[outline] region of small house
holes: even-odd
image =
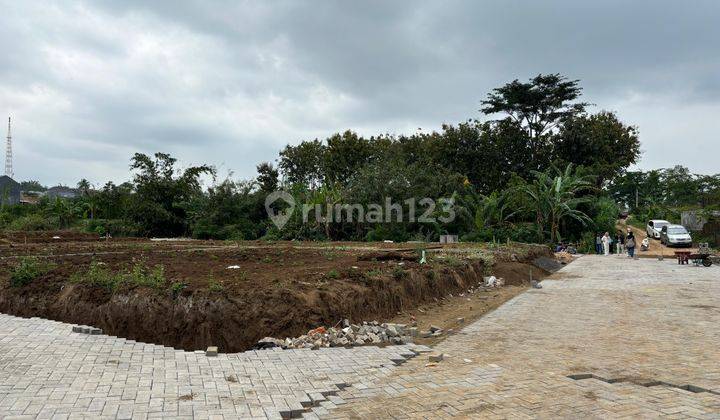
[[[0,204],[5,205],[9,205],[18,204],[20,201],[21,188],[20,184],[11,178],[5,175],[0,176]]]

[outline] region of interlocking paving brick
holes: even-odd
[[[207,357],[203,351],[190,352],[98,334],[77,334],[71,325],[37,318],[27,319],[0,314],[0,417],[60,418],[76,417],[153,418],[161,417],[214,418],[263,417],[280,418],[284,415],[296,417],[355,382],[371,380],[394,371],[398,360],[404,360],[429,349],[422,346],[407,345],[390,347],[328,348],[317,350],[274,350],[252,351]],[[343,398],[333,397],[337,403]]]
[[[530,418],[617,418],[621,417],[720,418],[720,396],[707,392],[697,393],[668,386],[644,386],[636,383],[655,381],[687,385],[717,392],[720,387],[720,268],[678,266],[671,261],[641,260],[599,256],[584,256],[541,283],[544,288],[529,290],[436,346],[435,351],[445,353],[445,360],[430,368],[423,358],[415,358],[389,374],[339,392],[345,404],[334,407],[313,408],[313,416],[334,418],[442,418],[447,417]],[[596,379],[574,380],[567,377],[574,374],[591,374],[601,378],[628,378],[632,381],[610,383]]]
[[[543,282],[543,289],[531,289],[431,349],[423,346],[332,348],[317,350],[263,350],[206,357],[204,351],[190,352],[108,336],[72,333],[72,325],[36,318],[26,319],[0,314],[0,418],[279,418],[285,417],[376,418],[432,418],[469,417],[498,418],[577,417],[604,418],[613,417],[720,418],[720,395],[665,386],[638,385],[654,381],[720,392],[720,268],[679,267],[670,261],[638,260],[586,255]],[[632,378],[611,383],[591,377],[577,381],[567,376],[588,374],[601,378]],[[430,350],[446,355],[436,366],[426,366]]]

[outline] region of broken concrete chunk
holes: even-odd
[[[206,353],[205,353],[207,357],[214,357],[218,355],[218,348],[215,346],[211,346],[207,348]]]

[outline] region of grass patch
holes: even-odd
[[[217,293],[222,293],[224,290],[224,286],[220,283],[214,280],[211,280],[208,284],[208,289],[210,292]]]
[[[391,272],[392,277],[396,280],[400,280],[405,278],[408,276],[408,272],[397,265],[395,268],[394,266]]]
[[[336,279],[340,278],[340,274],[339,273],[337,270],[334,269],[329,272],[328,271],[327,277],[331,279]]]
[[[185,283],[179,282],[175,282],[171,284],[170,288],[173,298],[177,298],[180,294],[187,286]]]
[[[21,287],[27,285],[37,278],[53,269],[55,265],[51,263],[41,261],[35,257],[24,257],[20,259],[18,264],[11,269],[10,276],[10,285],[13,287]]]
[[[76,273],[71,276],[70,282],[81,284],[87,284],[113,291],[117,290],[123,284],[159,289],[163,288],[166,283],[164,272],[164,268],[161,264],[151,268],[141,261],[136,263],[128,269],[123,269],[117,272],[111,270],[102,262],[93,261],[86,272],[82,273]]]
[[[444,260],[444,264],[451,267],[459,267],[465,265],[465,262],[460,258],[454,255],[446,255]]]

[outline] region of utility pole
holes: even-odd
[[[635,208],[636,210],[639,206],[639,193],[637,188],[636,187],[635,196]]]
[[[12,162],[12,148],[11,125],[11,117],[8,117],[8,124],[6,142],[6,146],[5,169],[5,175],[11,178],[14,176]]]

